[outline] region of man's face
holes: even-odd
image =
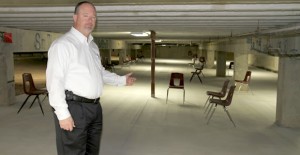
[[[77,14],[74,14],[73,17],[74,23],[74,27],[80,32],[87,37],[93,30],[95,26],[96,22],[96,12],[93,6],[89,4],[82,4],[79,8]]]

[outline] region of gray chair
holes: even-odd
[[[229,91],[225,100],[219,99],[210,99],[210,103],[214,104],[215,105],[213,110],[207,122],[208,125],[214,113],[216,108],[217,108],[217,105],[219,105],[223,106],[224,110],[228,116],[231,122],[233,123],[234,127],[236,127],[236,126],[227,108],[227,107],[231,105],[234,92],[234,91],[236,87],[235,85],[234,85],[230,87]]]
[[[214,98],[216,97],[220,99],[224,97],[225,97],[227,91],[228,85],[230,81],[230,79],[229,81],[228,79],[224,81],[221,91],[217,92],[213,91],[207,91],[206,94],[208,95],[208,99],[206,101],[204,105],[204,109],[206,107],[205,111],[206,113],[207,109],[211,106],[209,105],[213,106],[211,104],[206,104],[211,102],[208,102],[209,100]],[[205,106],[207,105],[207,107]]]

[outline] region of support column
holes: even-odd
[[[5,58],[3,54],[4,53],[0,53],[0,105],[7,105],[8,101],[9,103],[8,95],[7,78],[7,67],[5,62]]]
[[[247,71],[248,71],[248,54],[251,48],[251,44],[248,43],[247,39],[243,38],[245,39],[240,39],[233,41],[232,42],[231,50],[234,52],[234,77],[233,75],[234,80],[243,80]],[[245,86],[244,88],[246,88]]]
[[[226,75],[226,52],[220,51],[218,51],[217,54],[217,60],[216,75],[218,77],[225,77]]]
[[[215,55],[215,47],[214,49],[213,45],[209,44],[208,46],[207,44],[207,52],[206,67],[209,68],[213,68],[214,67]]]
[[[14,74],[14,70],[13,53],[11,49],[11,45],[7,45],[3,44],[0,43],[0,50],[1,48],[0,55],[0,105],[9,105],[14,104],[15,100],[15,89]]]
[[[276,124],[287,127],[298,128],[300,128],[300,100],[299,96],[300,92],[300,81],[299,83],[300,75],[299,73],[300,59],[298,58],[282,57],[280,58],[279,59],[278,82],[277,91],[277,96],[276,119]]]
[[[235,52],[234,55],[234,79],[237,80],[243,80],[248,69],[248,55],[247,53]]]
[[[151,97],[155,97],[155,63],[156,51],[155,40],[156,36],[156,32],[152,31],[151,32]]]

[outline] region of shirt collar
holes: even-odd
[[[80,32],[72,26],[71,30],[69,31],[76,36],[82,43],[87,41],[89,43],[93,40],[93,36],[90,34],[88,37],[88,38],[85,36]]]

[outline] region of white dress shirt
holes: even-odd
[[[126,85],[126,77],[115,74],[105,70],[101,63],[100,59],[101,60],[98,47],[93,41],[93,38],[90,34],[88,38],[81,33],[72,26],[71,30],[53,42],[48,52],[48,60],[46,72],[46,81],[47,89],[49,93],[49,101],[51,106],[55,109],[55,113],[59,120],[65,119],[70,116],[67,104],[65,98],[65,90],[72,91],[74,94],[91,99],[99,98],[102,93],[103,89],[103,84],[105,83],[118,86]]]

